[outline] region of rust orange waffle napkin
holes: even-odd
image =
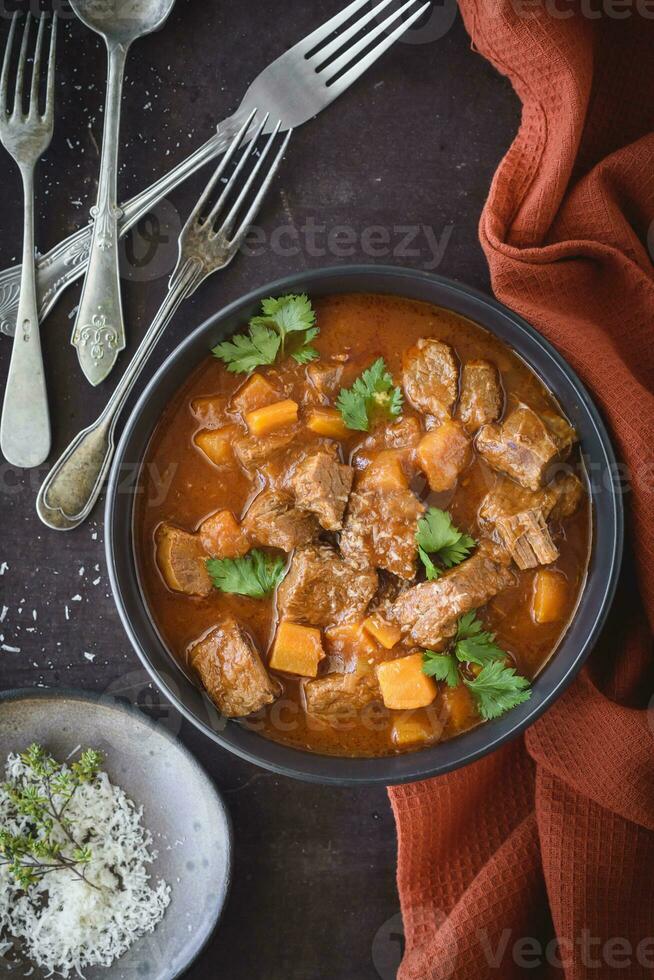
[[[603,637],[577,682],[521,739],[467,768],[441,778],[390,790],[399,839],[398,881],[407,940],[399,980],[512,980],[519,977],[609,980],[654,977],[654,711],[646,712],[654,687],[652,632],[654,609],[654,272],[648,248],[654,241],[654,4],[633,0],[459,0],[474,49],[510,79],[523,105],[520,130],[496,173],[479,226],[496,296],[531,322],[563,353],[591,390],[608,423],[618,453],[629,469],[626,558],[618,597]]]

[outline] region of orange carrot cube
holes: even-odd
[[[338,440],[347,439],[352,434],[343,421],[341,416],[337,409],[328,407],[326,408],[315,408],[311,410],[307,422],[307,427],[315,433],[321,436]]]
[[[329,647],[329,652],[344,657],[347,661],[357,656],[366,659],[374,656],[377,652],[377,647],[364,627],[362,621],[354,621],[326,628],[325,634]]]
[[[448,726],[452,731],[457,732],[467,729],[478,720],[478,715],[471,695],[467,687],[462,683],[453,688],[442,685],[441,696]]]
[[[390,649],[400,642],[401,638],[401,631],[399,627],[389,623],[380,616],[373,615],[364,620],[363,625],[364,629],[382,646],[386,649]]]
[[[423,672],[423,656],[420,652],[397,659],[387,661],[377,666],[376,670],[384,704],[388,708],[403,710],[425,707],[435,699],[438,689],[434,680]]]
[[[252,435],[261,436],[278,429],[296,422],[298,417],[298,402],[288,399],[273,403],[247,413],[245,419]]]
[[[233,458],[232,444],[238,433],[238,428],[235,424],[217,429],[203,429],[194,436],[193,442],[214,465],[222,465],[230,463]]]
[[[394,744],[399,748],[403,748],[437,741],[440,737],[443,726],[435,710],[426,711],[422,710],[418,712],[413,711],[401,713],[394,719],[391,736]]]
[[[408,489],[409,481],[402,464],[402,453],[397,450],[384,450],[374,457],[363,474],[360,485],[367,487],[373,487],[382,491],[387,490]]]
[[[325,656],[322,643],[320,630],[283,620],[279,625],[271,654],[269,666],[273,669],[308,677],[316,677],[319,663]]]
[[[564,617],[568,595],[567,582],[563,574],[552,569],[539,569],[534,578],[534,586],[532,598],[532,619],[539,624],[554,622]]]
[[[467,465],[470,459],[470,441],[462,424],[454,420],[448,420],[424,435],[417,447],[417,462],[427,477],[431,490],[436,493],[453,489],[461,472]]]
[[[233,514],[227,510],[222,510],[208,518],[200,525],[198,532],[204,549],[208,555],[221,559],[241,557],[249,551],[250,544]]]

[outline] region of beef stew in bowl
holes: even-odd
[[[531,683],[564,637],[584,587],[591,545],[591,508],[575,430],[550,392],[520,356],[476,323],[450,310],[399,296],[354,293],[311,297],[275,296],[233,339],[217,345],[166,408],[152,435],[141,469],[134,530],[139,577],[146,604],[167,647],[200,682],[222,714],[268,738],[313,753],[351,757],[395,755],[442,742],[515,709],[530,697]],[[172,473],[167,492],[162,495],[158,474]]]

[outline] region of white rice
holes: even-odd
[[[0,950],[6,950],[8,941],[17,941],[20,948],[40,969],[67,977],[74,971],[82,977],[84,968],[99,965],[108,967],[141,936],[154,930],[170,901],[170,887],[161,879],[152,888],[147,868],[157,855],[151,850],[152,836],[142,825],[143,812],[102,772],[93,782],[79,786],[66,810],[76,844],[90,847],[92,858],[83,870],[89,883],[79,879],[68,869],[49,872],[25,892],[5,865],[0,866]],[[27,829],[28,819],[18,814],[4,789],[0,787],[0,827],[18,835]],[[32,775],[18,755],[10,755],[6,767],[6,781],[12,783]],[[70,858],[75,846],[61,833],[62,853]],[[55,806],[63,802],[55,797]]]

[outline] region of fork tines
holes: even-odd
[[[304,39],[305,57],[315,68],[316,72],[324,76],[325,84],[330,85],[335,83],[340,73],[361,54],[367,51],[366,55],[350,69],[358,76],[364,68],[371,64],[429,8],[431,0],[407,0],[399,8],[392,10],[383,20],[379,20],[380,15],[395,0],[381,0],[359,17],[355,17],[363,8],[368,6],[370,0],[356,0]],[[369,30],[365,30],[375,19],[378,23]],[[375,41],[381,37],[380,42],[371,48]]]
[[[269,121],[269,113],[264,114],[251,135],[259,109],[254,109],[239,130],[215,171],[188,220],[186,228],[193,224],[201,226],[207,231],[206,225],[211,225],[211,233],[224,238],[229,249],[239,246],[256,214],[278,169],[292,133],[289,129],[267,168],[264,165],[272,150],[281,128],[281,121],[277,121],[265,139],[261,142],[261,137]],[[226,181],[215,203],[209,207],[218,182],[222,178]],[[223,176],[237,155],[240,155],[232,172],[228,178]],[[215,227],[219,218],[223,218],[219,228]],[[251,168],[247,175],[247,166]]]
[[[51,17],[43,12],[38,19],[38,28],[32,63],[28,105],[25,113],[24,100],[24,93],[27,70],[28,52],[32,21],[37,19],[28,11],[23,29],[16,73],[13,103],[9,106],[9,81],[14,43],[20,14],[17,10],[13,16],[5,53],[0,81],[0,115],[15,118],[25,115],[29,117],[40,116],[50,122],[53,116],[53,100],[56,42],[57,16],[55,12]],[[40,112],[39,102],[41,79],[41,67],[46,21],[51,20],[47,75],[45,86],[45,100],[43,113]]]

